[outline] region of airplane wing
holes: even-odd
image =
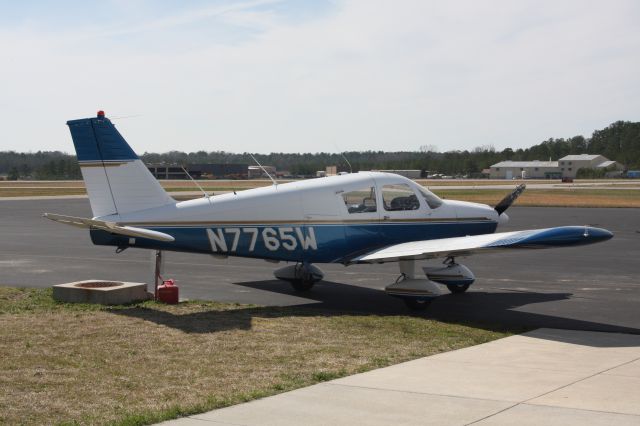
[[[610,239],[614,236],[610,231],[599,228],[584,226],[566,226],[552,228],[499,233],[450,238],[427,240],[403,243],[385,247],[354,258],[350,263],[380,263],[404,260],[419,260],[453,256],[455,257],[507,249],[532,249],[573,246],[590,244]]]
[[[69,216],[48,213],[44,213],[43,217],[60,223],[83,228],[104,230],[111,233],[125,236],[146,238],[166,242],[172,242],[176,239],[170,235],[148,229],[119,225],[116,223],[92,219]]]

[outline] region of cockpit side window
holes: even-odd
[[[415,210],[419,209],[420,204],[416,195],[412,189],[407,184],[394,184],[392,185],[384,185],[382,188],[382,194],[384,209],[388,211],[398,211]]]
[[[420,187],[419,190],[422,196],[426,202],[428,206],[432,209],[436,209],[442,205],[443,201],[437,196],[428,190],[424,188]]]
[[[362,189],[346,192],[342,194],[345,205],[350,214],[377,212],[377,207],[375,187],[367,187]]]

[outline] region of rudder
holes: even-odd
[[[86,187],[94,217],[117,215],[176,203],[160,185],[103,112],[99,111],[97,117],[68,121],[78,160]]]

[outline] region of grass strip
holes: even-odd
[[[517,201],[517,205],[523,206],[582,207],[601,207],[634,208],[640,207],[640,190],[631,188],[623,188],[619,186],[615,189],[591,188],[578,188],[527,189]],[[444,199],[452,199],[494,205],[512,190],[512,186],[504,189],[486,189],[479,187],[471,189],[459,189],[433,188],[432,191]],[[25,196],[40,196],[81,195],[86,194],[85,188],[43,187],[22,187],[4,188],[0,187],[0,197]],[[252,188],[271,185],[270,181],[220,181],[216,185],[215,181],[207,181],[203,187],[210,195],[222,192],[239,191]],[[202,195],[180,194],[184,192],[198,192],[197,188],[188,182],[172,182],[163,182],[164,188],[171,192],[176,200],[181,201],[198,198]],[[441,182],[433,181],[431,183],[439,184]]]
[[[640,207],[640,191],[632,189],[617,189],[613,190],[603,189],[527,189],[516,201],[516,206],[547,207],[604,207],[635,208]],[[436,189],[432,191],[442,198],[475,202],[494,205],[511,191],[492,189],[454,190],[456,189],[445,190]]]
[[[276,308],[194,301],[172,306],[149,302],[126,306],[105,307],[96,305],[62,304],[52,301],[50,289],[21,289],[0,287],[0,360],[0,424],[92,424],[143,425],[235,404],[328,380],[416,358],[486,342],[520,331],[440,322],[417,316],[389,316],[294,307]]]

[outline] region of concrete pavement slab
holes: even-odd
[[[197,419],[246,425],[357,425],[456,425],[468,423],[509,407],[510,402],[463,398],[407,392],[401,392],[362,388],[326,383],[264,399],[195,416]],[[466,408],[460,410],[461,405]]]
[[[483,398],[506,401],[517,402],[532,398],[582,378],[584,374],[579,372],[565,372],[556,370],[551,374],[543,374],[540,369],[497,365],[490,366],[480,363],[461,363],[456,361],[450,362],[443,359],[424,358],[414,361],[337,380],[336,383],[349,386],[364,387],[372,387],[391,390],[446,395],[453,395],[471,398]]]
[[[624,348],[604,348],[572,344],[561,342],[546,342],[541,339],[533,339],[529,336],[514,336],[509,340],[509,345],[505,345],[500,340],[458,351],[431,356],[430,360],[443,360],[447,362],[456,362],[462,365],[467,364],[518,367],[528,370],[537,369],[549,371],[588,373],[594,371],[601,371],[618,366],[629,361],[629,354],[625,352]]]
[[[221,424],[253,425],[342,424],[394,424],[509,425],[513,424],[534,425],[640,425],[640,338],[633,335],[562,330],[542,329],[517,336],[513,336],[477,346],[432,356],[344,378],[267,398],[198,415],[191,418]],[[178,420],[168,424],[183,425],[193,424]]]
[[[562,388],[558,390],[528,401],[531,405],[543,405],[620,413],[640,416],[640,378],[636,377],[618,376],[603,374],[598,374]]]
[[[519,404],[509,409],[477,422],[473,425],[484,426],[538,426],[542,424],[546,426],[569,426],[573,425],[582,426],[586,425],[593,426],[638,426],[640,423],[640,417],[632,415],[554,407],[542,406],[536,406],[525,404]]]
[[[638,360],[626,364],[609,370],[602,374],[609,375],[618,375],[632,377],[640,378],[640,360]]]

